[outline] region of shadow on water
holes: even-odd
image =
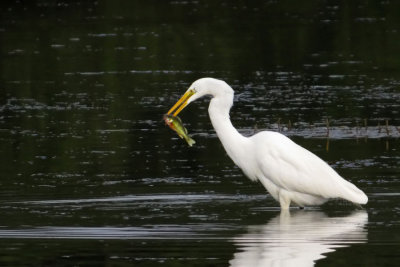
[[[234,255],[233,259],[229,262],[231,267],[239,267],[252,266],[256,267],[267,266],[314,266],[317,260],[328,257],[327,253],[332,253],[338,248],[348,247],[352,244],[363,243],[367,243],[367,230],[364,228],[368,222],[368,214],[364,211],[359,211],[343,217],[328,217],[323,212],[317,211],[298,211],[291,214],[288,212],[282,212],[277,216],[264,225],[250,226],[247,233],[234,238],[234,242],[238,250]]]

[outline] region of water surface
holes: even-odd
[[[400,177],[399,160],[400,62],[396,56],[400,51],[398,3],[394,1],[362,1],[351,3],[336,1],[311,1],[300,3],[280,1],[257,2],[227,1],[95,1],[63,3],[43,0],[32,3],[17,2],[1,4],[0,45],[0,205],[0,266],[252,266],[292,265],[301,266],[397,266],[400,237]],[[197,143],[191,149],[162,123],[162,117],[192,82],[201,77],[213,77],[226,80],[236,92],[231,118],[234,125],[246,136],[265,129],[279,131],[324,159],[344,177],[365,191],[370,202],[361,209],[343,201],[332,201],[323,206],[281,213],[278,205],[259,183],[251,183],[226,155],[209,121],[207,113],[208,98],[190,105],[181,116]]]

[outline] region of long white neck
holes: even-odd
[[[221,142],[227,153],[235,163],[237,165],[241,168],[241,164],[238,155],[244,151],[241,151],[244,146],[240,145],[246,142],[247,138],[242,135],[235,129],[230,120],[229,113],[233,100],[233,93],[232,96],[222,97],[217,96],[212,98],[208,109],[211,122]]]

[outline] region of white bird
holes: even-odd
[[[282,210],[289,209],[291,202],[300,207],[311,205],[320,205],[332,198],[341,198],[359,204],[364,204],[368,203],[368,197],[354,185],[343,178],[325,162],[313,153],[298,145],[287,137],[277,132],[267,131],[260,132],[250,137],[243,136],[235,129],[230,120],[229,111],[233,104],[234,90],[224,81],[211,78],[202,78],[195,81],[173,107],[167,113],[176,116],[186,105],[205,95],[212,95],[208,110],[211,122],[226,152],[236,165],[240,167],[246,176],[253,181],[260,181],[275,200],[279,201]]]

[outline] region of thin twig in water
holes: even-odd
[[[278,126],[278,132],[281,132],[281,128],[280,123],[281,118],[278,118],[278,122],[277,120]]]
[[[386,118],[386,132],[387,136],[390,136],[390,134],[388,121]]]
[[[327,134],[327,137],[329,137],[330,133],[330,128],[329,119],[326,119]]]

